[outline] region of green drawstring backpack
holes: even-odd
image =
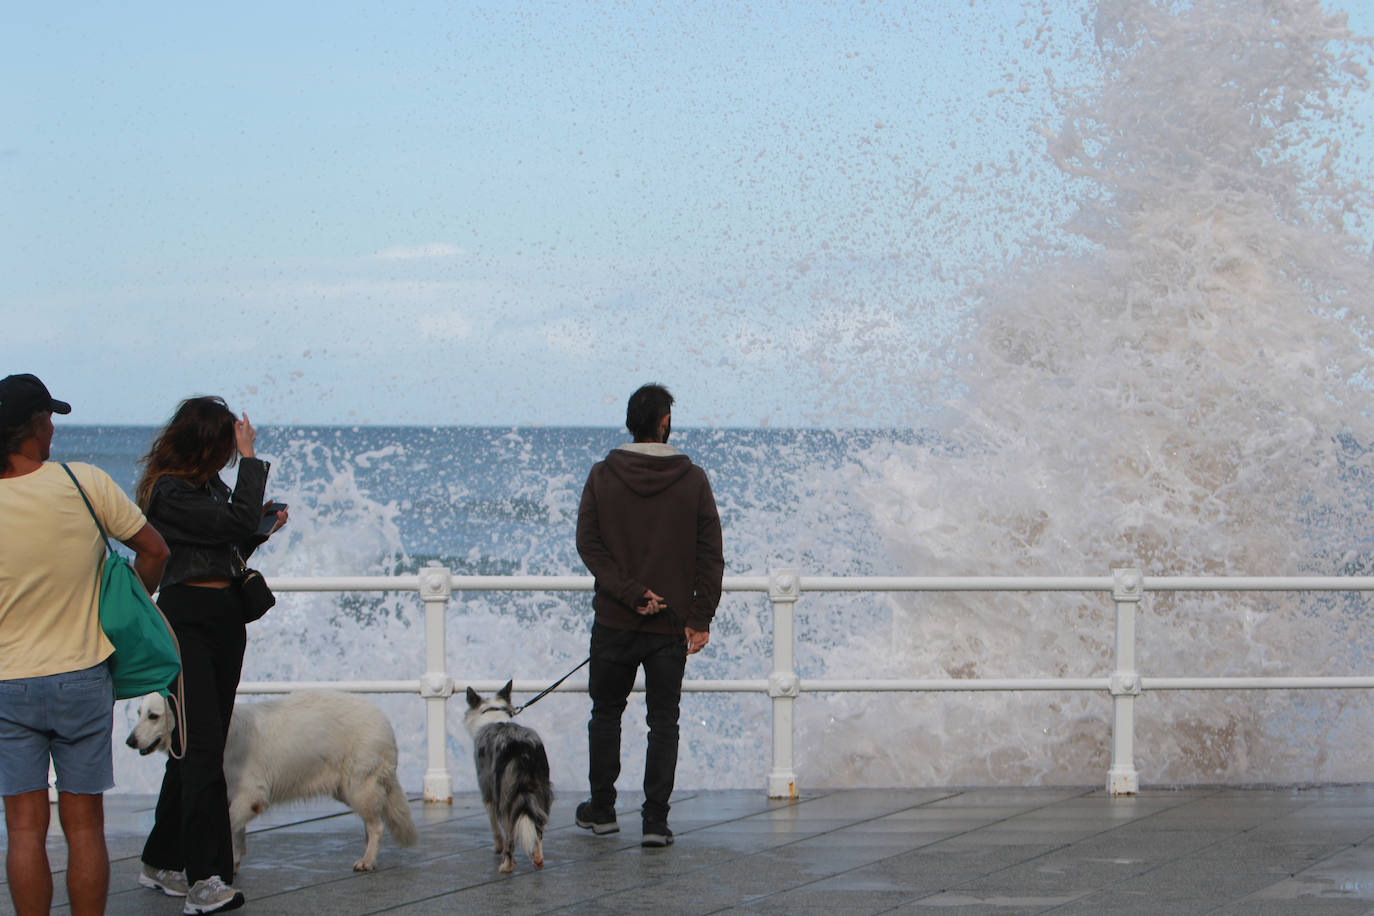
[[[128,560],[114,550],[86,495],[67,464],[63,463],[63,468],[76,486],[105,543],[106,555],[97,576],[100,626],[116,650],[109,661],[116,699],[136,697],[155,692],[167,695],[181,668],[178,642],[164,615],[151,599]]]

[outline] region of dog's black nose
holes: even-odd
[[[131,748],[137,749],[138,745],[135,737],[131,734],[126,740],[126,745]]]

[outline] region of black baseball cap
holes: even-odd
[[[47,411],[63,415],[71,413],[71,405],[66,402],[54,399],[44,384],[34,374],[12,374],[0,381],[0,427],[16,427],[22,425],[38,412]]]

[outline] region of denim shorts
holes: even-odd
[[[50,757],[57,775],[56,786],[59,791],[75,794],[100,794],[113,787],[112,741],[114,691],[108,665],[104,662],[87,669],[40,677],[0,680],[0,797],[47,789]]]

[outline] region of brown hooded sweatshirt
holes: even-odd
[[[673,447],[657,443],[635,443],[615,449],[592,467],[582,493],[577,526],[577,551],[595,578],[593,605],[596,621],[608,627],[658,633],[681,633],[683,627],[708,631],[721,595],[724,568],[721,525],[706,473]],[[645,617],[634,610],[647,588],[667,600],[669,611]]]

